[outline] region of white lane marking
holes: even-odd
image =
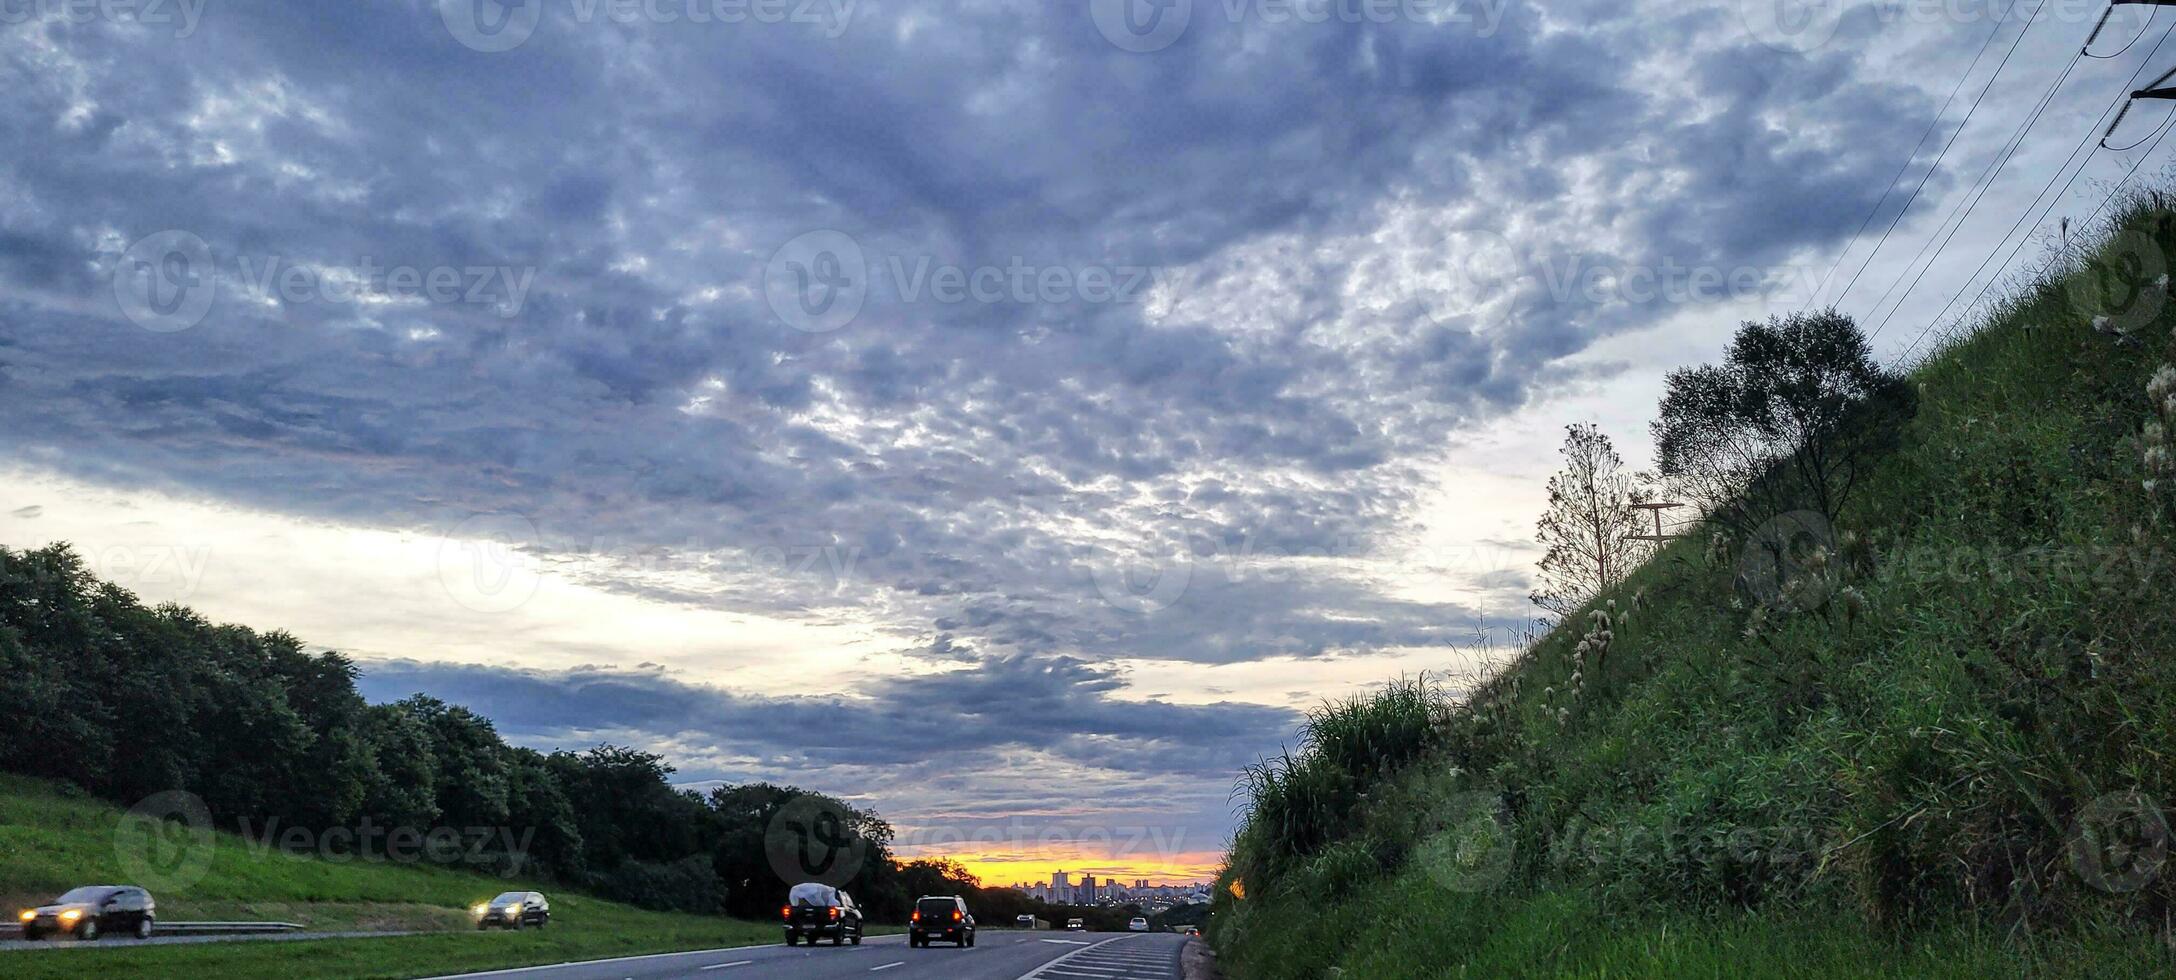
[[[745,951],[752,949],[784,948],[783,942],[735,947],[690,950],[573,961],[433,977],[425,980],[462,980],[579,966],[593,966],[611,963],[641,961],[672,957],[688,957]],[[897,935],[868,937],[872,943],[890,939],[904,938]]]
[[[754,961],[751,960],[742,960],[705,966],[698,968],[701,970],[706,971],[748,965]]]
[[[1127,937],[1120,936],[1094,943],[1054,959],[1023,974],[1014,980],[1032,980],[1073,958],[1081,956],[1089,951]],[[1070,942],[1061,940],[1056,942]]]
[[[904,965],[905,960],[891,963],[871,968],[869,972],[876,972]]]
[[[1044,939],[1039,941],[1046,943],[1055,944],[1085,946],[1091,945],[1091,943],[1084,941],[1057,939]]]

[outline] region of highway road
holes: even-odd
[[[1108,934],[985,930],[977,937],[976,947],[963,949],[940,945],[924,949],[909,949],[903,936],[870,937],[860,946],[786,947],[782,945],[669,954],[464,974],[437,980],[463,980],[488,977],[527,980],[731,980],[735,977],[792,980],[1180,980],[1179,954],[1188,937],[1172,934]]]

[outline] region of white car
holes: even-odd
[[[1149,923],[1147,919],[1143,917],[1135,917],[1129,920],[1128,927],[1129,931],[1136,932],[1145,932],[1149,931]]]
[[[1067,920],[1067,931],[1085,931],[1085,925],[1082,919],[1078,918],[1071,918]]]

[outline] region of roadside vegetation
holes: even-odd
[[[400,931],[424,934],[348,940],[260,941],[125,948],[112,944],[79,950],[0,952],[8,978],[83,977],[89,963],[101,974],[119,976],[215,976],[227,978],[405,977],[579,959],[778,942],[778,928],[770,922],[644,910],[566,890],[539,880],[466,872],[428,864],[294,855],[225,833],[216,833],[188,858],[208,857],[195,871],[183,871],[181,852],[127,834],[124,813],[70,786],[20,777],[0,777],[0,907],[9,912],[43,902],[75,884],[135,881],[153,890],[160,918],[172,921],[287,921],[318,931]],[[505,890],[545,889],[552,900],[553,922],[543,930],[477,932],[468,909]]]
[[[338,652],[312,652],[292,634],[211,622],[182,605],[145,606],[125,590],[95,578],[69,546],[22,551],[0,548],[0,773],[48,779],[125,808],[149,804],[164,819],[195,818],[261,842],[360,865],[395,848],[457,872],[515,876],[553,893],[573,889],[651,910],[768,919],[790,886],[769,857],[777,835],[825,834],[823,845],[858,856],[851,879],[840,882],[877,922],[901,923],[920,894],[966,894],[980,912],[1007,921],[1035,905],[1015,890],[986,889],[956,862],[895,860],[891,827],[878,813],[817,792],[765,783],[720,786],[703,795],[671,786],[674,770],[658,755],[613,745],[546,753],[505,743],[487,717],[421,694],[388,704],[367,704],[355,688],[356,667]],[[0,865],[0,896],[84,880],[89,855],[72,855],[46,878],[17,878]],[[402,914],[361,910],[369,902],[407,902],[413,896],[383,888],[364,893],[322,892],[356,906],[355,922],[407,923]]]
[[[1899,378],[1868,362],[1856,326],[1828,311],[1746,326],[1722,364],[1673,374],[1657,430],[1664,494],[1697,500],[1707,516],[1619,581],[1606,582],[1475,684],[1454,692],[1418,678],[1315,711],[1294,752],[1251,769],[1240,783],[1246,819],[1235,838],[1208,932],[1236,978],[1463,976],[2164,976],[2175,968],[2168,940],[2176,886],[2164,810],[2176,785],[2176,536],[2176,356],[2164,258],[2176,249],[2176,201],[2141,193],[2094,248],[2067,255]]]

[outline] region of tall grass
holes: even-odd
[[[1819,956],[1880,955],[1882,944],[1938,935],[1961,951],[1983,942],[2003,949],[1959,961],[2062,964],[2063,956],[2001,945],[2071,936],[2111,945],[2126,970],[2167,956],[2156,940],[2176,918],[2176,876],[2166,810],[2176,791],[2176,480],[2147,491],[2140,444],[2148,376],[2175,357],[2176,302],[2154,300],[2151,279],[2176,261],[2176,202],[2161,191],[2139,191],[2101,232],[2101,243],[2057,252],[1974,324],[1938,331],[1933,352],[1911,369],[1920,408],[1837,522],[1857,542],[1813,603],[1767,605],[1738,586],[1741,545],[1699,534],[1662,549],[1612,596],[1620,612],[1608,656],[1571,685],[1584,615],[1573,615],[1451,706],[1426,681],[1406,681],[1313,712],[1296,751],[1247,770],[1240,784],[1245,819],[1227,869],[1248,897],[1221,896],[1213,933],[1241,977],[1318,976],[1331,965],[1366,966],[1361,976],[1404,976],[1401,955],[1348,946],[1340,931],[1320,955],[1296,953],[1286,941],[1302,921],[1343,922],[1394,947],[1422,941],[1368,924],[1381,891],[1445,889],[1425,858],[1452,818],[1442,812],[1477,794],[1498,801],[1510,860],[1484,893],[1436,903],[1448,935],[1479,921],[1524,928],[1485,909],[1563,903],[1678,929],[1747,921],[1788,933],[1802,920],[1866,934],[1810,939]],[[1592,943],[1570,943],[1571,964],[1597,973],[1643,975]],[[2120,308],[2147,310],[2119,334],[2094,323]]]

